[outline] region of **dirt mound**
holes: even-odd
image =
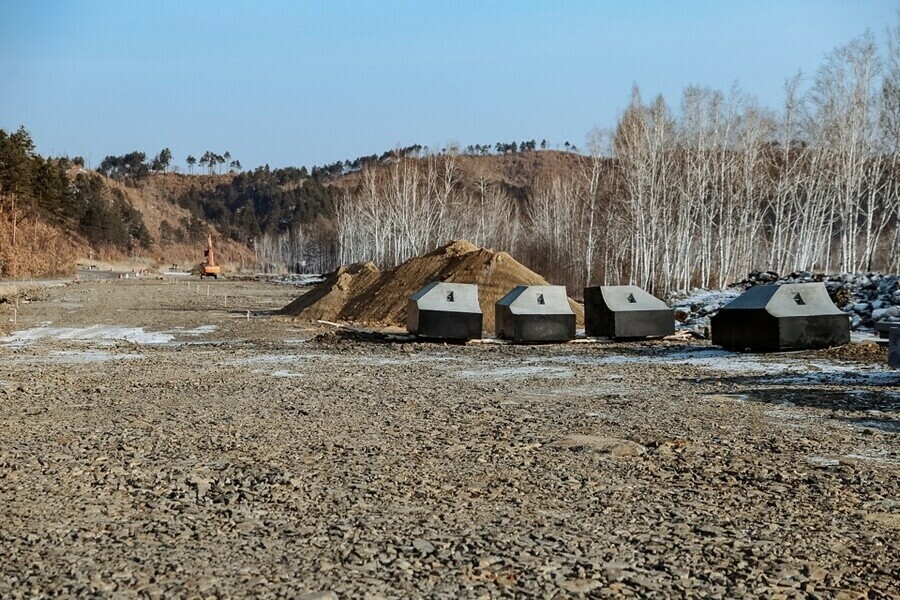
[[[393,326],[405,326],[407,304],[410,296],[431,281],[442,281],[478,284],[485,329],[494,331],[494,304],[518,284],[547,285],[546,280],[523,265],[506,253],[477,247],[464,239],[447,244],[424,256],[413,258],[393,269],[381,272],[371,263],[342,267],[328,276],[324,282],[280,311],[280,314],[304,320],[317,320],[346,321]],[[583,308],[577,303],[570,299],[579,326],[583,325]]]
[[[324,281],[280,310],[279,314],[296,317],[305,320],[350,320],[343,316],[347,303],[362,290],[367,290],[378,280],[381,273],[373,263],[369,262],[341,267],[328,275]]]

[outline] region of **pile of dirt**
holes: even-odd
[[[477,247],[464,239],[447,244],[424,256],[413,258],[393,269],[381,272],[371,262],[341,268],[327,276],[325,281],[281,310],[279,314],[301,320],[315,320],[344,321],[391,326],[405,326],[407,305],[410,296],[431,281],[443,281],[479,285],[479,298],[484,317],[484,326],[489,332],[494,330],[494,307],[496,302],[517,285],[548,285],[547,281],[505,253]],[[581,305],[570,299],[579,326],[583,326],[583,310]]]
[[[362,292],[369,290],[378,282],[383,275],[373,263],[367,262],[342,267],[327,275],[324,281],[280,310],[278,314],[295,317],[302,320],[327,320],[331,321],[344,320],[362,320],[348,317],[346,308],[348,304]]]

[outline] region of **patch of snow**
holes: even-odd
[[[271,364],[288,364],[300,362],[310,359],[334,359],[334,355],[320,354],[305,354],[301,355],[289,354],[263,354],[227,360],[225,365],[248,365]]]
[[[775,377],[769,381],[774,384],[848,384],[876,386],[894,384],[900,384],[900,372],[876,368],[865,370],[860,368],[842,367],[835,365],[820,370],[788,376]]]
[[[565,356],[551,357],[546,360],[553,362],[562,362],[575,364],[600,366],[608,365],[644,363],[663,364],[681,364],[727,372],[756,372],[768,373],[780,371],[806,370],[801,366],[793,366],[781,363],[768,363],[753,359],[739,353],[716,349],[697,348],[666,353],[656,354],[613,355],[596,357],[584,356]]]
[[[294,275],[287,275],[272,277],[270,279],[273,283],[277,283],[286,285],[303,286],[310,286],[318,284],[324,281],[322,274],[298,274]]]
[[[871,462],[885,466],[897,466],[900,462],[887,451],[875,448],[871,448],[844,455],[844,458],[846,458]]]
[[[574,376],[573,370],[563,367],[525,366],[519,367],[509,367],[489,369],[468,370],[456,371],[455,376],[462,379],[477,379],[481,378],[496,379],[506,379],[524,376],[528,376],[548,378],[566,378]]]
[[[840,461],[836,459],[817,456],[807,456],[806,459],[807,462],[813,465],[821,467],[825,467],[838,466],[840,463]]]
[[[37,341],[47,339],[83,342],[99,342],[126,341],[143,345],[165,344],[173,340],[173,335],[160,332],[148,332],[141,328],[129,328],[105,325],[97,325],[85,328],[66,328],[38,327],[19,331],[0,339],[0,342],[9,347],[26,347]]]
[[[712,290],[697,288],[687,291],[675,292],[669,296],[669,303],[673,308],[682,307],[689,307],[694,305],[705,306],[711,306],[717,309],[727,304],[741,295],[742,290],[736,289],[728,289]]]
[[[712,348],[689,348],[680,350],[655,354],[639,354],[596,356],[565,355],[538,359],[550,362],[594,366],[629,364],[682,364],[721,372],[755,374],[763,373],[773,376],[769,383],[776,384],[812,383],[849,382],[864,385],[878,385],[900,382],[900,372],[878,366],[866,367],[855,365],[843,365],[825,361],[788,363],[783,361],[793,353],[761,354],[747,354]]]
[[[278,370],[271,373],[272,376],[280,378],[286,378],[301,377],[304,376],[300,373],[296,373],[285,370]]]
[[[39,356],[15,357],[7,360],[11,363],[28,364],[78,364],[101,363],[122,360],[139,360],[144,358],[143,355],[131,353],[123,354],[117,354],[99,350],[91,350],[87,351],[56,351],[47,356]]]
[[[160,333],[167,334],[189,336],[198,336],[211,333],[217,330],[217,325],[202,325],[191,329],[184,329],[180,327],[165,331]]]
[[[749,394],[706,394],[702,396],[708,400],[722,400],[740,402],[746,402],[749,398]]]
[[[876,342],[880,339],[876,332],[872,331],[851,331],[851,343],[872,342]]]
[[[104,362],[122,360],[139,360],[144,358],[142,354],[129,353],[117,354],[101,351],[59,351],[53,353],[53,356],[58,357],[60,362],[72,364],[81,363]]]

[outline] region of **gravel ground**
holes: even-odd
[[[897,597],[900,592],[900,419],[900,375],[879,363],[848,361],[855,353],[814,352],[740,356],[697,342],[516,346],[488,344],[462,346],[374,341],[296,325],[266,316],[298,293],[293,288],[260,282],[91,281],[43,291],[19,309],[15,327],[8,304],[0,306],[5,328],[18,332],[0,343],[0,598],[70,595],[100,597],[547,597]]]

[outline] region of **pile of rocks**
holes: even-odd
[[[676,329],[680,331],[687,331],[700,338],[710,338],[710,319],[721,307],[738,297],[744,290],[737,288],[733,288],[722,290],[710,290],[695,288],[696,289],[673,292],[667,295],[666,302],[673,307],[676,320]]]
[[[754,285],[769,284],[823,282],[836,305],[850,315],[852,329],[867,331],[873,329],[876,322],[900,322],[900,276],[883,274],[875,272],[851,274],[818,274],[807,271],[794,272],[781,278],[773,271],[757,271],[749,274],[746,279],[723,290],[696,289],[670,293],[665,300],[674,308],[680,329],[689,331],[701,337],[708,337],[710,318],[723,306]]]

